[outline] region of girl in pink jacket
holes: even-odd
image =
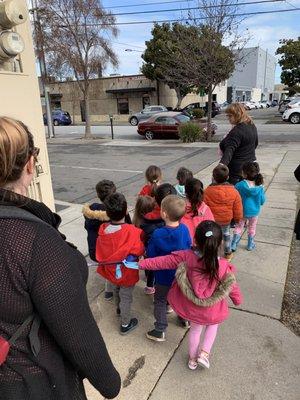
[[[229,312],[227,300],[228,295],[235,305],[240,305],[242,301],[242,295],[234,277],[235,268],[225,259],[217,257],[222,241],[222,231],[219,225],[212,221],[204,221],[196,228],[195,239],[197,251],[189,250],[173,252],[171,255],[143,260],[139,262],[140,269],[158,270],[163,269],[177,269],[176,276],[168,296],[168,302],[177,314],[184,319],[190,321],[189,344],[189,358],[188,367],[193,370],[197,368],[198,364],[209,369],[209,355],[215,339],[219,324],[228,318]],[[200,343],[200,336],[203,329],[204,331],[202,343]]]
[[[199,180],[195,178],[191,178],[193,179],[188,179],[185,186],[185,190],[187,202],[186,207],[186,212],[183,218],[181,219],[181,223],[185,224],[189,230],[190,235],[194,245],[196,244],[194,240],[196,228],[202,221],[209,220],[213,221],[215,220],[212,212],[210,208],[203,200],[204,192],[203,187],[203,183]]]

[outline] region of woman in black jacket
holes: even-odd
[[[29,316],[34,316],[34,321],[27,324],[10,350],[5,361],[0,367],[0,400],[87,400],[82,379],[87,378],[96,389],[106,398],[115,398],[120,391],[120,377],[113,365],[100,332],[89,307],[86,290],[88,271],[85,259],[77,249],[68,243],[57,229],[61,219],[42,203],[27,198],[27,192],[33,177],[38,149],[34,147],[32,135],[22,123],[8,118],[0,118],[0,336],[8,341]]]
[[[234,126],[229,133],[220,143],[220,149],[222,153],[222,157],[220,163],[228,166],[229,170],[229,182],[234,185],[242,179],[242,166],[247,162],[255,161],[256,157],[255,150],[258,145],[258,139],[257,130],[252,120],[248,115],[243,105],[236,103],[232,103],[226,110],[226,114],[229,118],[229,122]]]

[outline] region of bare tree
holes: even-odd
[[[212,98],[213,92],[216,86],[230,77],[235,67],[245,62],[247,54],[243,51],[250,37],[248,33],[240,33],[240,26],[244,18],[239,15],[239,7],[236,0],[198,0],[199,9],[189,13],[188,18],[188,23],[193,26],[205,31],[206,39],[206,44],[199,49],[199,59],[203,65],[208,66],[205,69],[206,77],[201,73],[202,77],[199,76],[199,83],[206,92],[208,96],[207,123],[208,121],[208,136],[211,132]],[[222,54],[219,53],[222,48]],[[185,61],[189,62],[190,58]],[[185,40],[186,44],[189,41]],[[223,47],[225,46],[228,51]]]
[[[103,70],[109,62],[114,66],[118,66],[118,59],[111,47],[109,36],[116,37],[118,33],[115,23],[115,17],[110,13],[103,9],[99,0],[40,0],[38,10],[41,23],[44,47],[46,54],[46,59],[49,69],[49,73],[57,77],[75,76],[84,99],[86,124],[85,129],[85,138],[92,138],[91,127],[89,100],[90,79],[98,76],[99,72]],[[40,37],[35,40],[41,40]]]

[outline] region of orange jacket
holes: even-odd
[[[213,184],[206,188],[204,192],[204,201],[210,208],[214,216],[216,222],[221,225],[226,225],[230,223],[232,219],[236,222],[240,221],[243,217],[243,210],[242,201],[239,193],[234,186],[228,183],[221,184]]]

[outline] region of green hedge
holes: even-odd
[[[191,122],[186,122],[188,123],[181,124],[179,128],[179,138],[185,143],[189,143],[194,142],[198,140],[204,140],[205,136],[203,130],[198,124]]]
[[[205,115],[205,111],[202,109],[197,108],[199,109],[194,109],[192,112],[193,116],[197,119],[200,119],[204,117]]]

